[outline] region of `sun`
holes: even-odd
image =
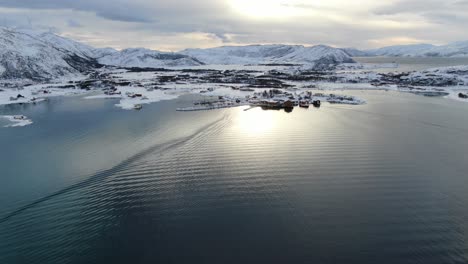
[[[292,5],[288,5],[287,1],[283,0],[228,0],[230,5],[234,11],[238,13],[243,16],[257,19],[274,18],[283,18],[281,19],[292,17],[297,15],[297,10]]]

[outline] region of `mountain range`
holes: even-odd
[[[105,65],[129,68],[134,67],[143,68],[184,67],[211,64],[305,64],[317,65],[334,64],[355,61],[343,50],[322,45],[310,47],[295,45],[267,45],[229,46],[206,49],[189,49],[176,53],[159,51],[141,48],[132,48],[119,51],[109,48],[100,49],[48,32],[37,32],[30,30],[20,30],[0,28],[0,79],[24,79],[45,80],[63,77],[78,76],[94,69]]]
[[[459,57],[468,56],[468,42],[457,42],[441,46],[426,44],[393,46],[370,50],[361,50],[350,48],[341,49],[323,45],[309,47],[298,45],[263,45],[231,46],[203,49],[188,49],[178,52],[164,52],[141,48],[132,48],[119,51],[111,48],[96,48],[50,32],[39,32],[31,30],[23,30],[0,28],[0,79],[21,79],[48,80],[62,77],[79,76],[95,69],[106,65],[127,68],[189,67],[210,64],[226,65],[230,64],[239,65],[251,64],[255,65],[264,64],[295,64],[316,66],[355,62],[351,57],[374,56],[424,57]]]
[[[323,64],[350,63],[354,62],[347,53],[340,49],[322,45],[307,47],[299,45],[251,45],[247,46],[227,46],[205,49],[188,49],[180,52],[198,59],[208,64],[314,64],[318,63]]]

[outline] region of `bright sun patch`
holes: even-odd
[[[287,18],[292,17],[298,14],[298,10],[291,5],[289,5],[287,1],[281,0],[229,0],[229,4],[235,11],[244,16],[261,19],[266,18]]]
[[[272,130],[276,126],[276,122],[274,112],[264,111],[260,109],[253,109],[247,112],[241,112],[238,120],[236,123],[240,133],[246,134],[250,136],[260,136],[264,135]]]

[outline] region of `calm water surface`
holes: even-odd
[[[56,99],[37,106],[13,106],[0,108],[0,114],[24,113],[36,122],[27,128],[0,129],[0,263],[352,263],[468,263],[468,104],[443,99],[380,91],[372,92],[347,92],[366,99],[369,104],[361,106],[324,105],[319,109],[296,109],[292,112],[233,109],[178,114],[174,109],[192,100],[187,98],[150,105],[139,112],[118,110],[112,100],[82,100],[78,98]]]
[[[417,71],[426,70],[432,68],[446,67],[451,66],[468,65],[468,58],[436,58],[438,57],[430,58],[421,58],[399,57],[358,57],[353,59],[360,63],[383,64],[396,63],[400,66],[397,68],[387,68],[375,69],[375,71],[382,72],[392,72],[396,71],[405,72]]]

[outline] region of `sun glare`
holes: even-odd
[[[275,117],[275,111],[264,111],[258,108],[247,111],[249,112],[241,112],[236,123],[240,133],[244,133],[250,136],[260,136],[272,130],[276,126]]]
[[[235,11],[241,15],[246,16],[252,18],[262,19],[267,18],[286,18],[294,16],[298,14],[297,10],[293,6],[289,5],[283,0],[229,0],[229,4]]]

